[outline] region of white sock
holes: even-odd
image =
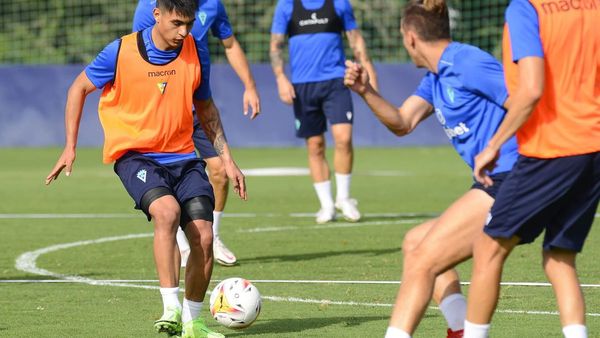
[[[464,325],[464,334],[463,338],[488,338],[488,334],[490,326],[490,324],[476,324],[472,323],[467,320],[465,320]]]
[[[184,232],[181,228],[182,227],[178,227],[178,229],[176,237],[177,244],[179,248],[180,252],[186,251],[190,250],[190,246],[186,236]]]
[[[333,209],[334,205],[331,192],[331,183],[328,179],[327,181],[316,183],[314,183],[314,187],[320,202],[322,208],[329,209]]]
[[[183,302],[182,313],[182,323],[186,323],[193,320],[199,318],[203,303],[201,302],[197,302],[189,300],[185,298],[184,298]]]
[[[181,304],[178,297],[179,289],[179,287],[169,288],[162,288],[161,286],[160,291],[162,297],[163,305],[163,311],[166,312],[168,308],[181,308]]]
[[[384,338],[411,338],[411,336],[409,334],[402,330],[395,327],[389,326],[391,327],[388,327]]]
[[[219,237],[219,228],[220,222],[223,212],[221,211],[213,211],[213,222],[212,226],[213,232],[213,238],[215,238]]]
[[[336,180],[336,187],[337,191],[336,196],[336,201],[340,201],[349,199],[350,195],[350,188],[351,178],[352,174],[341,174],[337,173],[335,174]]]
[[[466,310],[467,306],[466,299],[461,293],[456,293],[445,297],[439,305],[439,307],[443,315],[447,322],[449,328],[453,331],[458,331],[464,329],[464,323],[466,315]]]
[[[585,325],[579,324],[572,324],[563,327],[562,330],[565,338],[587,338],[587,330]]]

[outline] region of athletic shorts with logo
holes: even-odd
[[[327,129],[327,120],[331,124],[347,123],[352,124],[354,117],[353,105],[350,90],[343,83],[343,78],[337,78],[331,80],[294,84],[294,88],[296,97],[293,102],[296,127],[296,136],[300,138],[306,138],[323,134]]]
[[[600,152],[595,153],[549,159],[542,159],[520,156],[512,170],[499,191],[491,211],[492,219],[484,228],[485,233],[495,238],[510,238],[517,235],[521,240],[521,244],[533,242],[545,229],[543,248],[547,250],[557,248],[580,252],[592,225],[600,197]]]
[[[153,159],[136,152],[129,152],[118,159],[114,166],[114,170],[121,180],[126,190],[135,202],[135,208],[143,211],[147,216],[149,221],[151,217],[148,210],[143,210],[141,206],[141,202],[145,193],[154,188],[163,187],[169,189],[179,203],[180,207],[187,201],[195,197],[204,196],[209,197],[214,205],[214,195],[212,187],[209,182],[204,168],[205,162],[199,159],[184,160],[166,164],[161,164]],[[186,215],[182,206],[182,228],[191,218]]]

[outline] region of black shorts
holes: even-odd
[[[550,159],[541,159],[519,156],[511,173],[506,179],[498,193],[491,211],[491,220],[484,228],[485,233],[496,238],[510,238],[517,235],[522,243],[531,243],[545,230],[543,246],[545,250],[557,248],[580,252],[592,225],[600,197],[600,153],[596,153]]]
[[[114,166],[114,170],[121,180],[125,188],[135,202],[135,208],[143,211],[147,216],[149,221],[151,217],[148,210],[142,210],[141,201],[145,193],[154,188],[163,187],[169,189],[181,206],[191,198],[202,196],[208,196],[214,204],[214,195],[212,187],[209,182],[204,168],[205,162],[199,159],[184,160],[166,164],[161,164],[153,159],[136,152],[129,152],[118,159]],[[189,219],[183,212],[183,207],[181,219]]]
[[[317,82],[294,84],[294,88],[296,96],[293,103],[294,109],[296,128],[296,136],[300,138],[306,138],[323,134],[327,129],[327,120],[331,124],[345,123],[352,124],[354,116],[352,100],[350,91],[343,83],[343,78],[337,78],[335,79]]]
[[[486,187],[482,184],[476,181],[471,187],[471,189],[477,189],[482,190],[488,194],[491,197],[495,199],[498,192],[503,183],[506,178],[511,172],[502,172],[490,176],[494,184],[490,187]]]

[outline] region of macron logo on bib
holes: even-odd
[[[139,179],[143,182],[146,183],[146,181],[147,171],[144,169],[142,169],[138,171],[136,175],[138,179]]]

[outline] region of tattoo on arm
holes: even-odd
[[[196,112],[201,123],[201,125],[207,137],[212,143],[216,151],[219,156],[224,153],[224,148],[227,142],[221,122],[219,112],[214,104],[211,99],[208,103],[202,103],[205,107],[200,111]]]
[[[283,34],[271,34],[270,53],[270,57],[272,68],[275,70],[283,67],[284,63],[283,61],[282,52],[284,45],[284,40],[285,38]]]

